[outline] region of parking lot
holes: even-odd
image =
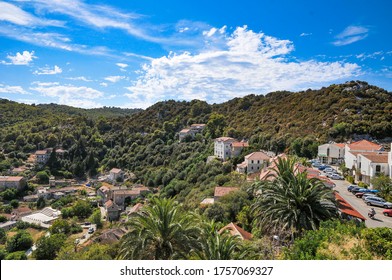
[[[354,195],[351,192],[347,191],[347,187],[351,184],[349,182],[342,180],[332,180],[336,185],[335,190],[338,191],[341,196],[350,204],[361,214],[367,219],[365,222],[367,227],[387,227],[392,228],[392,217],[387,217],[382,214],[383,208],[379,207],[371,206],[366,205],[364,201],[360,198],[358,198]],[[374,220],[370,219],[367,215],[369,210],[372,207],[376,210],[376,215]]]

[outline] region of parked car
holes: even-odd
[[[364,200],[368,197],[378,197],[376,194],[372,193],[363,193],[362,198]],[[357,194],[359,194],[358,192]]]
[[[387,208],[392,208],[392,203],[388,202],[384,199],[379,197],[368,197],[365,199],[365,203],[370,206],[371,205]]]
[[[328,167],[324,169],[325,174],[326,173],[335,171],[334,170],[334,169],[330,167]]]
[[[384,211],[382,212],[384,216],[387,216],[392,217],[392,209],[384,209],[386,210],[382,210]]]
[[[357,189],[351,191],[355,194],[359,192],[366,193],[370,193],[375,194],[379,192],[378,190],[375,190],[363,188],[361,188]]]
[[[88,231],[89,235],[90,234],[94,233],[94,228],[90,227]]]
[[[343,180],[344,178],[344,177],[338,174],[332,174],[332,176],[330,178],[334,180]]]
[[[322,171],[326,169],[326,168],[330,168],[329,167],[328,165],[320,165],[318,168],[318,170]]]
[[[350,193],[352,190],[353,189],[358,187],[358,185],[349,185],[347,188],[347,189]]]

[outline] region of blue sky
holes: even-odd
[[[390,16],[392,1],[343,0],[317,1],[262,0],[224,1],[164,1],[140,0],[118,1],[56,0],[26,0],[0,1],[0,97],[26,103],[57,103],[86,108],[106,106],[115,106],[131,108],[145,108],[159,101],[170,99],[181,100],[201,99],[211,103],[219,103],[250,94],[263,94],[277,90],[300,90],[319,87],[352,80],[363,80],[392,91],[392,20]]]

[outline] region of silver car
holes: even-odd
[[[370,206],[371,205],[387,208],[392,208],[392,203],[388,202],[384,199],[379,197],[371,197],[371,196],[364,199],[365,203]]]

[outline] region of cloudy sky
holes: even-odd
[[[292,0],[195,1],[159,0],[98,1],[76,0],[26,0],[0,1],[0,97],[26,103],[57,103],[86,108],[106,106],[115,106],[133,108],[145,108],[159,101],[170,99],[181,100],[201,99],[211,103],[220,103],[233,98],[253,94],[263,94],[277,90],[300,90],[319,87],[352,80],[363,80],[392,91],[392,16],[392,0],[332,0],[326,1]]]

